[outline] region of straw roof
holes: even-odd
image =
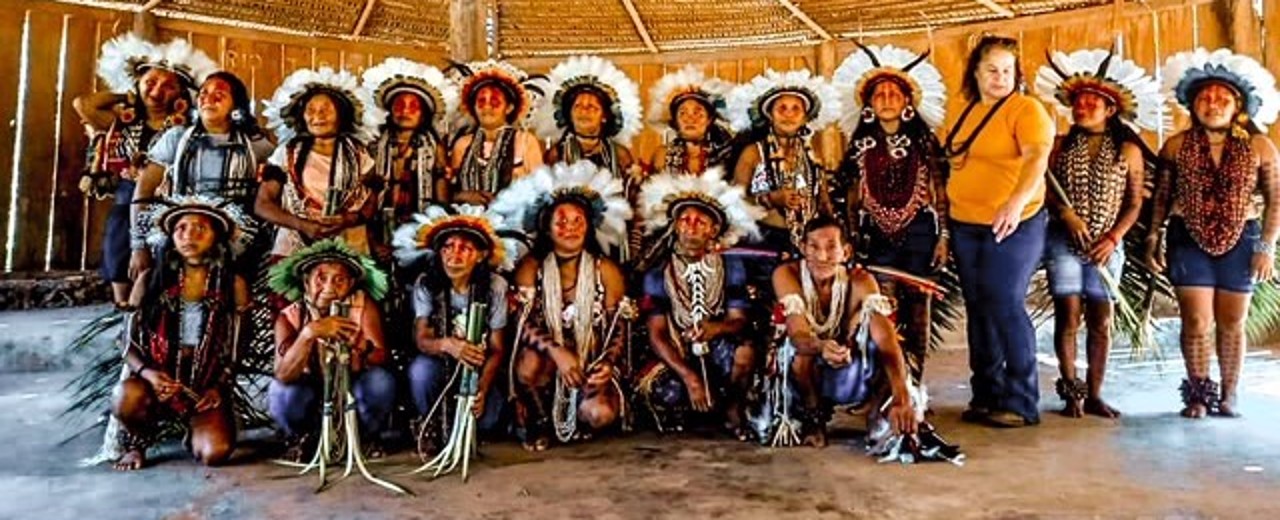
[[[491,47],[504,57],[565,55],[584,52],[601,53],[661,52],[759,45],[811,44],[824,40],[894,34],[1108,4],[1115,0],[741,0],[206,0],[56,0],[122,10],[137,10],[150,3],[158,16],[341,39],[439,47],[449,45],[452,3],[475,3],[492,18],[486,30]]]

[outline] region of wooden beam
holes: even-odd
[[[362,35],[372,11],[378,0],[366,0],[366,4],[363,8],[356,25],[351,35],[351,38],[357,38]]]
[[[993,0],[974,0],[979,4],[985,7],[994,13],[1005,18],[1012,18],[1016,16],[1012,11],[1000,5]]]
[[[454,61],[466,62],[486,59],[488,55],[488,41],[486,35],[486,2],[470,0],[450,0],[450,33],[449,40],[450,56]]]
[[[632,0],[621,0],[621,2],[628,13],[640,37],[648,50],[653,53],[659,52],[653,41]]]
[[[1229,38],[1230,47],[1237,52],[1257,57],[1262,54],[1262,24],[1253,8],[1252,0],[1228,0],[1217,5],[1217,13],[1224,25],[1230,29]]]
[[[834,39],[831,34],[813,20],[803,11],[790,0],[778,0],[778,3],[789,11],[812,31],[820,36],[821,39],[829,41]]]

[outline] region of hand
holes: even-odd
[[[1252,256],[1250,270],[1252,278],[1255,283],[1270,282],[1273,277],[1273,270],[1274,258],[1272,254],[1261,252],[1255,252]]]
[[[608,362],[601,362],[595,366],[587,377],[586,386],[593,387],[599,387],[608,384],[613,377],[615,373],[613,366]]]
[[[1063,212],[1060,219],[1064,225],[1068,234],[1068,238],[1079,250],[1084,251],[1090,249],[1090,241],[1086,223],[1072,210],[1068,209]],[[1093,241],[1096,245],[1097,240]]]
[[[916,412],[909,399],[901,399],[894,397],[894,404],[889,408],[887,416],[892,428],[896,434],[909,435],[916,433],[918,426]]]
[[[131,280],[136,280],[152,266],[152,258],[150,250],[146,248],[133,250],[128,267],[128,275]]]
[[[359,330],[358,324],[348,318],[337,316],[331,316],[307,323],[303,331],[312,338],[342,341],[352,343]]]
[[[992,228],[996,243],[1001,242],[1015,232],[1020,223],[1025,204],[1014,200],[1009,200],[999,208],[993,220]]]
[[[681,337],[684,342],[709,342],[721,334],[721,323],[707,320],[701,326],[691,329],[687,329],[681,332]]]
[[[195,405],[195,413],[201,413],[219,408],[222,404],[220,393],[216,388],[211,388],[204,393]]]
[[[474,398],[474,401],[471,407],[470,412],[472,416],[478,419],[482,416],[485,410],[485,391],[477,391]]]
[[[156,396],[157,400],[162,403],[167,401],[182,391],[182,385],[163,372],[153,369],[148,368],[143,370],[139,375],[149,384]]]
[[[1158,236],[1150,233],[1144,241],[1144,263],[1155,272],[1159,273],[1164,271],[1166,266],[1164,252],[1160,250],[1160,241]]]
[[[342,228],[331,222],[306,220],[298,230],[301,233],[310,240],[317,240],[329,237],[339,232]]]
[[[464,340],[457,338],[448,338],[443,339],[445,352],[459,361],[476,369],[485,363],[485,350],[479,346],[469,343]]]
[[[821,352],[823,358],[832,368],[840,368],[850,363],[852,359],[850,349],[832,340],[820,340]]]
[[[1104,234],[1093,242],[1087,253],[1088,259],[1094,264],[1100,266],[1105,266],[1118,246],[1118,242],[1111,238],[1111,234]]]
[[[931,263],[931,267],[935,271],[939,270],[946,266],[949,260],[949,245],[947,239],[940,238],[935,246]]]
[[[710,404],[708,398],[708,391],[700,378],[696,375],[691,374],[683,379],[690,401],[691,406],[695,411],[702,412],[710,411]]]
[[[577,355],[573,352],[566,348],[557,346],[549,349],[549,354],[556,366],[558,374],[567,387],[578,388],[585,382],[585,377]]]

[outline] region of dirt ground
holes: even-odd
[[[399,475],[417,466],[415,457],[402,453],[376,465],[374,470],[412,488],[416,497],[396,497],[353,476],[317,496],[314,476],[290,478],[290,471],[241,449],[232,466],[211,470],[194,465],[175,446],[167,447],[148,470],[121,476],[104,467],[81,468],[75,463],[93,452],[101,436],[95,432],[61,446],[56,443],[81,426],[57,416],[67,400],[61,389],[70,373],[0,374],[0,518],[296,518],[317,519],[452,518],[765,518],[769,519],[876,518],[1026,518],[1102,517],[1279,518],[1280,508],[1274,500],[1280,477],[1280,364],[1269,351],[1255,352],[1246,364],[1241,418],[1191,421],[1177,417],[1180,361],[1129,363],[1115,368],[1106,393],[1125,414],[1121,420],[1066,419],[1051,413],[1060,404],[1050,389],[1055,372],[1046,362],[1041,365],[1044,423],[1036,428],[997,430],[957,422],[968,396],[965,351],[949,350],[932,357],[927,376],[933,395],[934,422],[945,437],[962,446],[969,459],[963,468],[942,463],[908,466],[881,464],[862,454],[854,418],[842,417],[827,449],[769,449],[722,439],[667,437],[641,433],[527,455],[514,443],[486,444],[467,484],[450,475],[434,481]]]

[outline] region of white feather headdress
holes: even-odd
[[[112,93],[122,94],[134,90],[138,79],[148,68],[159,68],[173,72],[184,82],[187,89],[196,89],[208,75],[218,70],[218,64],[184,39],[176,39],[164,44],[155,44],[145,41],[131,32],[104,42],[98,62],[97,72]]]
[[[637,84],[610,61],[597,56],[574,56],[555,66],[548,75],[549,95],[536,109],[534,115],[534,128],[542,139],[557,139],[571,124],[569,117],[572,103],[579,91],[588,90],[604,95],[605,108],[615,122],[603,137],[609,137],[626,146],[643,127],[641,103]]]
[[[564,200],[575,199],[583,203],[591,214],[589,215],[598,243],[607,250],[622,245],[627,239],[626,222],[632,218],[632,209],[626,197],[622,181],[612,175],[610,171],[596,166],[588,161],[579,161],[571,165],[563,163],[540,167],[530,174],[515,181],[497,195],[490,208],[492,212],[502,215],[504,220],[533,234],[548,231],[538,228],[541,214]]]
[[[859,49],[845,58],[833,75],[833,81],[841,91],[844,106],[839,123],[843,132],[852,133],[861,118],[861,112],[875,85],[885,80],[895,80],[904,87],[914,109],[930,128],[937,129],[944,122],[946,111],[946,87],[940,72],[927,58],[929,53],[917,54],[909,50],[889,45],[883,46],[864,46],[859,43]]]
[[[784,94],[799,95],[807,105],[808,120],[807,127],[812,130],[819,130],[837,121],[842,111],[842,104],[838,90],[821,76],[813,76],[806,70],[779,72],[770,69],[746,83],[738,85],[730,92],[728,100],[728,115],[730,123],[736,133],[767,124],[769,107],[778,96]]]
[[[506,226],[506,222],[502,216],[478,206],[464,204],[447,206],[435,205],[429,206],[425,212],[413,215],[411,222],[401,225],[393,234],[392,244],[396,249],[395,254],[401,265],[409,265],[421,258],[436,254],[441,245],[440,240],[452,233],[465,233],[484,242],[490,250],[489,263],[491,267],[506,272],[513,270],[516,262],[522,254],[523,245]]]
[[[707,78],[700,69],[691,65],[661,77],[650,90],[650,101],[647,120],[665,130],[669,127],[676,104],[686,99],[698,99],[713,108],[712,118],[724,119],[727,106],[726,96],[733,86],[717,78]]]
[[[640,197],[640,212],[648,234],[657,233],[667,229],[678,210],[688,205],[696,205],[708,210],[718,218],[722,226],[719,242],[726,247],[732,246],[744,237],[757,237],[759,233],[757,221],[765,217],[765,210],[747,201],[745,190],[740,186],[732,185],[723,180],[724,170],[719,167],[708,168],[701,176],[661,174],[649,178],[641,188]]]
[[[1093,92],[1109,99],[1117,106],[1117,114],[1124,120],[1132,123],[1145,130],[1156,130],[1164,124],[1163,98],[1158,83],[1133,61],[1115,57],[1111,51],[1100,49],[1076,50],[1072,53],[1052,52],[1047,55],[1047,63],[1038,70],[1035,87],[1040,97],[1057,108],[1060,113],[1069,117],[1073,98],[1081,92]]]
[[[365,71],[362,76],[364,88],[372,93],[373,97],[384,110],[390,110],[389,105],[396,95],[402,92],[411,92],[420,96],[425,100],[432,116],[432,123],[438,133],[444,135],[446,123],[452,120],[458,105],[458,87],[437,68],[402,58],[389,58],[380,64]]]
[[[167,242],[179,218],[188,214],[197,214],[204,215],[214,220],[227,231],[226,241],[233,255],[238,256],[243,253],[250,244],[256,231],[253,219],[244,213],[238,204],[215,196],[193,195],[173,198],[161,198],[156,200],[142,217],[142,222],[149,222],[149,232],[146,238],[149,245],[159,247]]]
[[[507,92],[515,99],[516,105],[509,122],[515,125],[523,125],[543,93],[545,77],[540,75],[531,76],[523,70],[507,62],[489,59],[491,60],[468,63],[456,63],[447,69],[457,75],[456,81],[459,86],[460,106],[459,115],[469,119],[472,124],[477,123],[473,114],[474,100],[480,89],[487,85],[496,85]]]
[[[264,114],[268,122],[268,128],[273,130],[281,144],[287,144],[292,137],[305,130],[305,122],[301,117],[302,107],[300,103],[318,91],[341,97],[340,101],[349,104],[354,110],[356,139],[368,143],[376,136],[379,126],[385,117],[385,112],[374,101],[370,91],[362,87],[357,78],[346,70],[336,71],[332,68],[324,67],[317,70],[309,69],[300,69],[289,75],[275,92],[272,98],[264,103],[265,107]]]
[[[1229,49],[1223,48],[1210,52],[1202,48],[1198,48],[1193,51],[1183,52],[1170,57],[1166,62],[1162,73],[1166,98],[1175,100],[1184,110],[1189,110],[1197,93],[1208,82],[1217,82],[1229,85],[1238,93],[1245,113],[1261,130],[1276,122],[1280,109],[1280,95],[1277,91],[1274,76],[1258,62],[1249,56],[1234,53]]]

